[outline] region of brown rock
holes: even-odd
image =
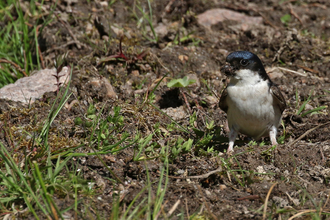
[[[104,77],[100,77],[102,78],[93,78],[90,80],[90,84],[94,87],[100,89],[103,87],[105,87],[106,91],[105,97],[112,99],[117,99],[118,97],[109,81],[109,80]]]
[[[103,84],[106,88],[107,94],[106,92],[106,97],[113,99],[118,99],[118,97],[109,81],[109,80],[104,77],[102,78]]]
[[[175,108],[170,107],[166,109],[163,109],[164,112],[174,120],[176,121],[179,120],[183,119],[188,116],[188,115],[185,110],[183,106],[179,106],[181,107]]]
[[[197,17],[198,21],[199,24],[204,26],[208,28],[211,28],[211,26],[223,21],[228,20],[232,20],[236,21],[240,23],[244,23],[245,24],[243,28],[243,29],[247,29],[246,25],[248,25],[261,24],[263,21],[262,17],[255,17],[247,16],[241,13],[226,9],[222,9],[218,8],[219,9],[214,9],[208,10],[203,13],[198,15]]]

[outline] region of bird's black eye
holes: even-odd
[[[240,59],[240,64],[243,66],[247,66],[249,62],[247,61],[249,60],[243,59],[241,61]]]

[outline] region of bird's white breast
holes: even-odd
[[[227,99],[228,108],[227,115],[229,128],[233,128],[237,131],[257,139],[267,134],[270,128],[274,125],[278,127],[281,117],[280,109],[274,104],[273,97],[269,90],[268,80],[264,80],[258,75],[249,70],[240,70],[236,76],[231,78],[231,80],[227,87],[228,94]]]

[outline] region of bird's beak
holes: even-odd
[[[233,76],[234,74],[234,70],[232,66],[228,63],[227,63],[221,68],[221,72],[228,76]]]

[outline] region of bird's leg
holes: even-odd
[[[274,126],[273,125],[269,132],[269,135],[272,145],[276,145],[278,144],[276,138],[277,132],[277,128]]]
[[[237,134],[236,129],[235,131],[232,127],[230,130],[229,137],[229,146],[227,150],[227,154],[229,152],[233,152],[234,143],[237,136]]]

